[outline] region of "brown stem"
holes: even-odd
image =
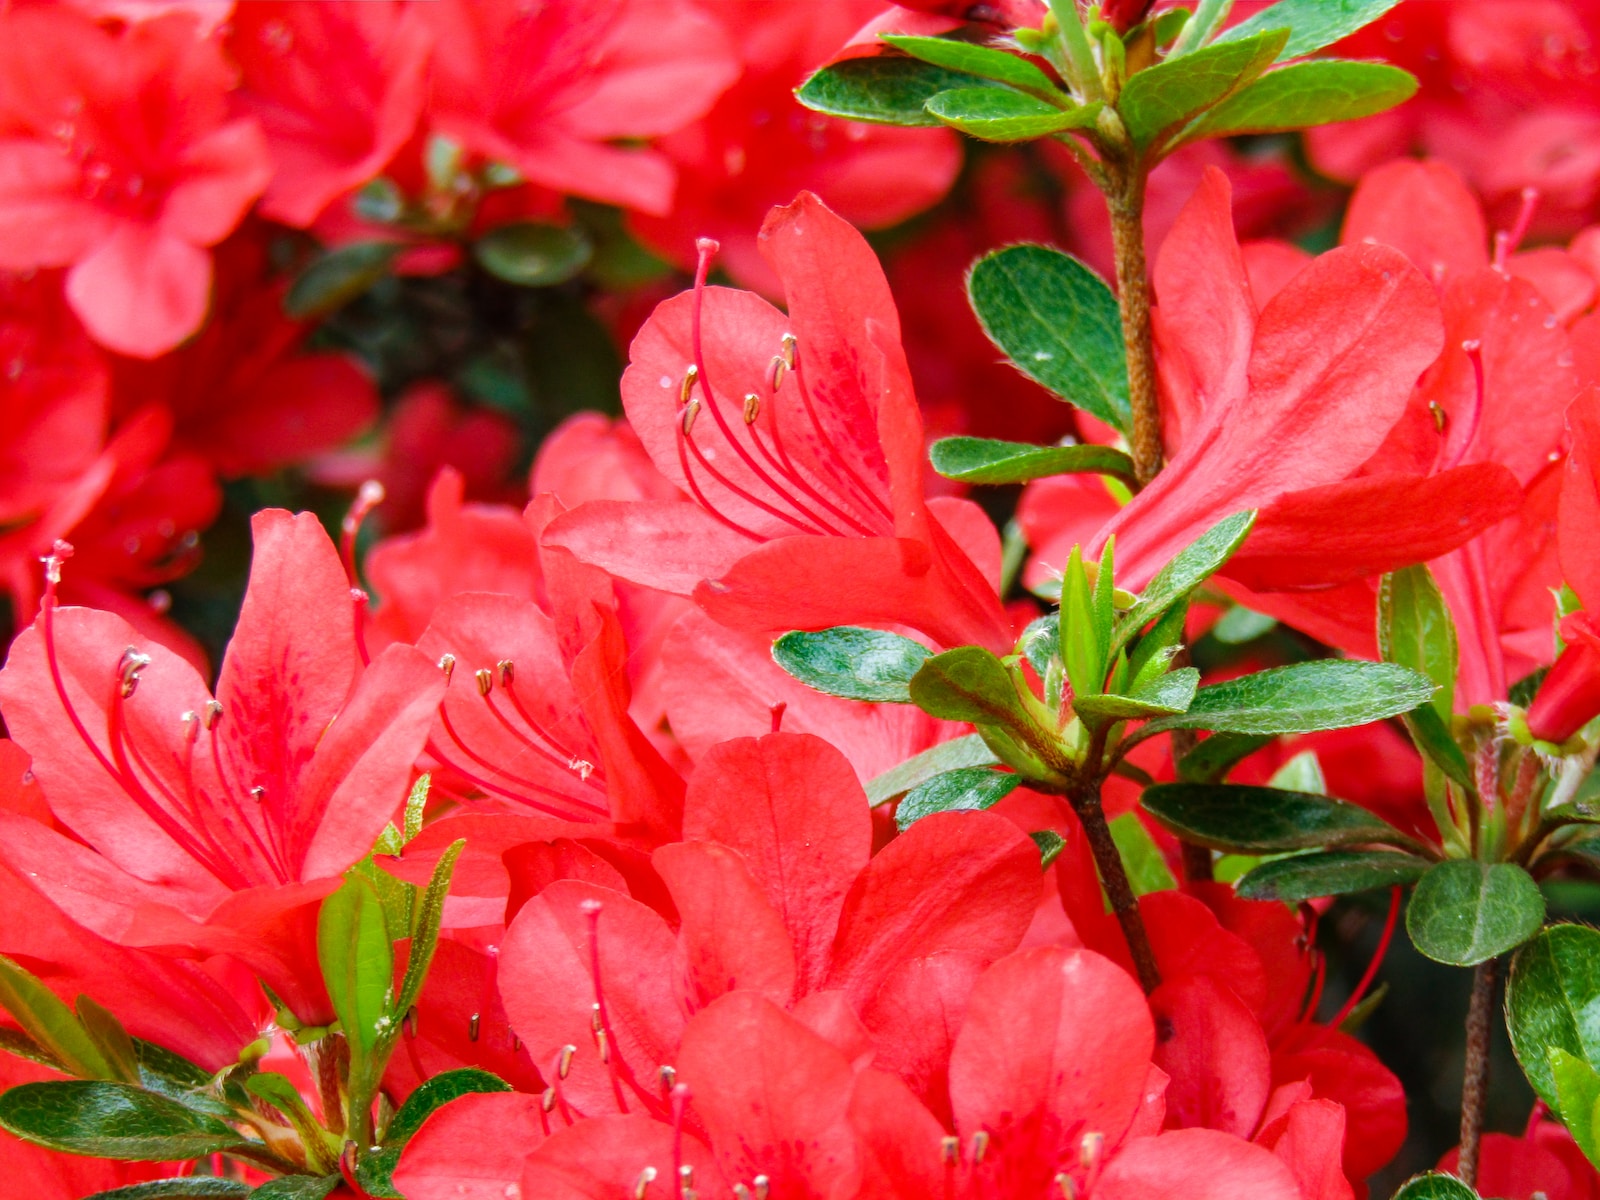
[[[1139,910],[1137,901],[1103,811],[1098,786],[1094,786],[1086,795],[1073,797],[1074,807],[1087,837],[1100,880],[1110,900],[1129,948],[1141,986],[1148,995],[1161,985],[1161,977]]]
[[[1462,1103],[1458,1176],[1470,1187],[1476,1187],[1488,1081],[1490,1024],[1497,973],[1497,960],[1492,959],[1477,965],[1474,971],[1473,985],[1466,1023],[1466,1051]]]
[[[1127,365],[1132,422],[1131,449],[1139,484],[1148,484],[1161,468],[1163,455],[1150,310],[1150,293],[1144,243],[1143,215],[1145,182],[1142,165],[1136,161],[1117,164],[1109,172],[1107,200],[1112,226],[1116,276]]]

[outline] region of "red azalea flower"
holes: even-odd
[[[657,214],[669,209],[675,180],[672,165],[655,151],[623,149],[607,143],[662,136],[702,116],[738,72],[721,26],[686,0],[560,0],[530,9],[514,0],[441,0],[418,9],[436,40],[428,127],[457,141],[471,153],[515,167],[531,184]]]
[[[1541,1106],[1537,1106],[1522,1137],[1489,1131],[1483,1135],[1480,1150],[1478,1189],[1481,1194],[1509,1200],[1533,1200],[1542,1194],[1548,1200],[1591,1200],[1600,1194],[1600,1177],[1562,1125],[1544,1117]],[[1459,1149],[1453,1149],[1439,1162],[1439,1171],[1456,1172],[1459,1161]]]
[[[352,355],[303,351],[312,326],[289,318],[282,309],[287,283],[269,276],[263,239],[258,233],[233,239],[218,250],[218,287],[211,320],[191,342],[153,361],[124,358],[113,359],[112,413],[117,420],[146,405],[160,404],[172,412],[174,450],[201,456],[224,478],[267,473],[337,447],[369,426],[378,416],[378,398],[372,378]]]
[[[1011,645],[1012,637],[994,588],[961,544],[982,537],[987,561],[995,541],[993,526],[966,501],[925,499],[922,428],[899,338],[899,323],[882,270],[860,234],[808,194],[774,212],[763,229],[763,251],[786,285],[787,317],[754,294],[704,286],[710,251],[704,251],[695,291],[662,304],[633,343],[622,391],[629,420],[660,472],[695,498],[694,502],[590,503],[556,520],[545,537],[626,580],[694,596],[717,621],[766,631],[864,621],[911,625],[944,644]]]
[[[807,0],[726,0],[715,6],[738,46],[743,73],[703,119],[659,140],[656,147],[676,165],[682,182],[669,214],[633,217],[629,225],[645,242],[685,268],[694,264],[697,237],[714,237],[721,243],[721,263],[740,283],[768,295],[782,295],[783,284],[765,258],[753,233],[769,209],[806,190],[817,193],[830,208],[859,228],[894,225],[935,202],[953,183],[961,162],[959,143],[951,131],[902,129],[836,120],[810,111],[796,102],[792,91],[882,4],[875,0],[837,0],[820,6]]]
[[[412,135],[426,99],[430,38],[419,10],[389,0],[351,4],[255,2],[242,6],[232,20],[227,46],[243,73],[243,102],[259,119],[276,170],[261,202],[264,215],[301,228],[309,227],[333,200],[377,177]]]
[[[125,945],[178,946],[195,953],[230,953],[253,967],[303,1018],[314,1023],[328,1015],[310,944],[318,901],[336,884],[339,873],[366,853],[399,802],[444,684],[432,664],[410,647],[392,647],[363,671],[359,664],[349,589],[337,552],[313,517],[268,510],[254,518],[257,546],[249,590],[213,699],[196,672],[175,655],[143,641],[120,617],[88,609],[59,609],[48,594],[39,620],[16,640],[0,680],[0,703],[13,736],[30,754],[54,815],[82,841],[71,841],[39,825],[5,838],[4,857],[83,925]]]
[[[109,32],[68,8],[23,8],[4,15],[0,38],[0,266],[16,269],[68,266],[65,294],[95,340],[124,354],[148,358],[170,349],[199,329],[208,305],[212,268],[207,250],[233,230],[268,182],[270,170],[261,133],[253,121],[231,118],[227,93],[232,81],[216,42],[199,38],[194,20],[174,14]]]

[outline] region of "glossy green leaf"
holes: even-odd
[[[0,1026],[0,1053],[6,1053],[63,1072],[63,1065],[47,1050],[24,1032]]]
[[[1514,1052],[1535,1092],[1552,1108],[1560,1108],[1548,1052],[1555,1047],[1592,1064],[1600,1063],[1600,931],[1574,924],[1553,925],[1516,953],[1509,976],[1505,1003],[1507,1027]]]
[[[1063,569],[1057,639],[1061,660],[1075,696],[1081,700],[1101,694],[1108,669],[1111,613],[1107,611],[1102,615],[1097,599],[1098,588],[1091,584],[1082,557],[1081,547],[1075,545]]]
[[[1157,785],[1144,791],[1140,804],[1166,827],[1185,840],[1216,849],[1250,853],[1266,853],[1369,843],[1409,845],[1412,841],[1394,827],[1356,805],[1326,796],[1247,785],[1174,783]]]
[[[1509,863],[1484,863],[1473,860],[1454,860],[1434,865],[1415,886],[1405,921],[1413,943],[1427,957],[1452,965],[1472,966],[1519,946],[1537,933],[1545,915],[1544,899],[1536,883],[1522,867]]]
[[[1113,651],[1124,645],[1145,626],[1183,599],[1225,564],[1247,537],[1255,522],[1256,510],[1246,510],[1224,518],[1187,546],[1165,565],[1144,589],[1138,600],[1121,618],[1113,643]]]
[[[1477,1193],[1470,1187],[1455,1176],[1439,1173],[1427,1173],[1408,1180],[1395,1194],[1392,1200],[1480,1200]]]
[[[1414,96],[1419,82],[1408,72],[1390,64],[1317,58],[1271,70],[1207,113],[1183,139],[1293,131],[1370,116],[1388,110]]]
[[[444,906],[456,862],[465,845],[465,839],[460,839],[450,845],[438,860],[427,887],[418,899],[407,968],[403,977],[399,996],[393,1008],[395,1017],[403,1020],[419,997],[436,950],[441,926]],[[390,1024],[389,1035],[394,1036],[396,1025]]]
[[[963,482],[979,484],[1014,484],[1067,473],[1095,473],[1111,475],[1131,481],[1134,477],[1133,461],[1124,453],[1113,448],[1089,444],[1062,446],[1036,446],[1023,443],[968,437],[943,438],[931,447],[930,458],[934,470],[944,477]]]
[[[1131,424],[1127,371],[1119,306],[1109,287],[1089,268],[1069,255],[1045,246],[1024,243],[995,251],[975,262],[967,282],[969,300],[986,334],[1025,375],[1074,405],[1126,433]]]
[[[1321,660],[1281,667],[1200,688],[1187,712],[1153,721],[1139,732],[1144,736],[1177,728],[1196,728],[1238,733],[1289,734],[1359,726],[1404,713],[1430,700],[1434,686],[1424,677],[1399,665],[1351,660]]]
[[[1009,672],[993,653],[978,646],[965,646],[928,658],[911,679],[908,690],[911,701],[930,714],[944,719],[982,724],[1013,724],[1026,722],[1027,718]]]
[[[318,956],[329,996],[351,1049],[370,1054],[390,1020],[389,1002],[393,976],[392,949],[381,901],[371,881],[354,872],[323,902],[318,921]]]
[[[1567,1053],[1558,1047],[1552,1047],[1548,1054],[1557,1102],[1555,1110],[1579,1147],[1591,1163],[1600,1163],[1600,1133],[1596,1127],[1600,1112],[1600,1074],[1584,1059]]]
[[[1041,866],[1045,871],[1050,868],[1065,848],[1065,840],[1052,830],[1030,832],[1029,836],[1039,848],[1041,855]]]
[[[455,1099],[468,1094],[509,1092],[513,1090],[509,1084],[491,1073],[475,1068],[463,1068],[444,1072],[429,1079],[412,1092],[391,1121],[379,1149],[363,1157],[357,1169],[357,1180],[369,1195],[387,1200],[401,1200],[403,1195],[394,1187],[392,1176],[406,1144],[431,1114]]]
[[[242,1136],[216,1118],[197,1112],[168,1097],[119,1082],[74,1080],[23,1084],[0,1095],[0,1127],[18,1137],[53,1150],[125,1161],[163,1161],[193,1158],[242,1145]]]
[[[506,282],[527,287],[551,286],[571,280],[587,265],[593,254],[592,242],[577,228],[530,222],[518,222],[498,227],[473,245],[473,257],[489,273]]]
[[[1092,126],[1102,106],[1097,103],[1064,109],[1029,95],[1006,88],[981,86],[953,89],[939,93],[927,102],[927,110],[942,123],[981,140],[1006,143],[1031,140],[1067,130]]]
[[[827,66],[816,72],[794,93],[802,105],[819,112],[858,121],[903,126],[935,126],[940,123],[925,107],[927,101],[945,90],[985,85],[980,77],[908,58],[885,56],[848,59]]]
[[[1135,895],[1142,895],[1176,888],[1177,884],[1161,852],[1143,823],[1134,812],[1126,812],[1107,823]]]
[[[1220,43],[1249,38],[1263,31],[1287,29],[1290,35],[1279,56],[1283,60],[1301,57],[1341,40],[1370,23],[1395,6],[1400,0],[1280,0],[1274,4],[1219,35],[1216,41]]]
[[[76,1014],[83,1029],[112,1067],[113,1077],[135,1085],[140,1082],[138,1056],[132,1039],[118,1018],[87,995],[79,995],[75,1003]]]
[[[285,311],[294,318],[303,319],[326,315],[363,295],[388,274],[400,248],[398,244],[389,242],[355,242],[327,251],[308,265],[291,284],[284,301]]]
[[[1116,106],[1136,147],[1142,148],[1157,144],[1207,110],[1245,88],[1276,60],[1290,35],[1284,28],[1265,30],[1245,38],[1222,42],[1158,63],[1129,77]]]
[[[911,639],[890,632],[850,626],[841,626],[816,632],[793,631],[780,636],[772,646],[772,658],[786,673],[818,691],[856,701],[910,703],[909,684],[919,669],[931,656],[930,650]]]
[[[85,1200],[238,1200],[251,1194],[251,1187],[243,1182],[217,1177],[192,1176],[162,1179],[94,1193]]]
[[[272,1180],[258,1188],[253,1194],[253,1200],[323,1200],[341,1184],[343,1178],[336,1173],[325,1176],[297,1175],[286,1176]]]
[[[1270,860],[1256,867],[1239,879],[1236,888],[1239,895],[1250,899],[1278,900],[1294,904],[1307,900],[1409,884],[1416,881],[1428,869],[1429,861],[1417,856],[1388,850],[1335,850],[1315,852]]]
[[[969,734],[937,745],[910,758],[868,781],[865,790],[869,803],[876,806],[900,796],[936,775],[961,768],[996,765],[998,760],[979,734]]]
[[[920,818],[939,812],[980,810],[988,808],[1011,793],[1021,781],[1015,773],[980,766],[961,768],[935,776],[911,789],[905,796],[896,811],[896,822],[903,831]]]
[[[1077,715],[1090,725],[1129,719],[1145,719],[1183,712],[1193,702],[1200,676],[1197,669],[1183,668],[1161,676],[1150,686],[1125,696],[1107,694],[1074,698],[1073,707]]]
[[[0,1007],[10,1013],[25,1033],[70,1074],[93,1079],[113,1079],[118,1072],[68,1006],[58,998],[36,977],[8,958],[0,955]]]
[[[1006,84],[1024,91],[1058,95],[1064,100],[1068,98],[1047,74],[1026,59],[1003,50],[949,38],[889,34],[881,39],[919,61]]]

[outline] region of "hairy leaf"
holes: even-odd
[[[812,75],[795,93],[801,104],[816,111],[858,121],[903,126],[936,126],[940,123],[924,106],[936,94],[950,89],[985,85],[980,77],[912,59],[888,56],[847,59],[823,68]]]
[[[1025,91],[1058,96],[1064,101],[1068,99],[1046,73],[1026,59],[1006,51],[949,38],[905,35],[883,35],[883,41],[923,62],[1006,84]]]
[[[18,1137],[53,1150],[125,1161],[163,1161],[194,1158],[244,1144],[241,1135],[220,1121],[165,1096],[119,1082],[74,1080],[23,1084],[0,1095],[0,1126]]]
[[[68,1006],[51,992],[39,979],[8,958],[0,955],[0,1004],[33,1040],[69,1073],[87,1078],[110,1079],[116,1076],[116,1069]]]
[[[871,805],[876,806],[889,801],[941,773],[964,767],[991,766],[999,761],[979,734],[969,734],[937,745],[910,758],[868,781],[864,789]]]
[[[1398,4],[1400,0],[1280,0],[1274,4],[1219,35],[1215,42],[1220,43],[1252,37],[1262,31],[1288,29],[1291,35],[1278,56],[1283,60],[1301,57],[1341,40],[1372,22]]]
[[[1113,643],[1113,653],[1124,645],[1146,625],[1184,598],[1225,564],[1247,537],[1256,519],[1256,510],[1246,510],[1224,518],[1183,549],[1163,567],[1145,588],[1137,601],[1121,618]]]
[[[1116,106],[1135,145],[1141,149],[1155,144],[1249,84],[1275,61],[1289,37],[1287,29],[1272,29],[1241,39],[1222,42],[1156,64],[1129,77]]]
[[[194,1176],[161,1179],[99,1192],[89,1196],[85,1200],[238,1200],[251,1194],[252,1190],[249,1185],[239,1181],[215,1177]]]
[[[1512,1047],[1533,1089],[1551,1108],[1560,1108],[1549,1060],[1549,1050],[1556,1047],[1591,1064],[1600,1063],[1600,931],[1574,924],[1554,925],[1518,951],[1512,963],[1506,994],[1506,1019]]]
[[[1097,103],[1064,109],[1023,93],[1000,87],[980,86],[953,89],[939,93],[927,102],[926,109],[942,123],[979,139],[995,142],[1015,142],[1035,139],[1059,132],[1093,125],[1102,105]]]
[[[1470,1187],[1455,1176],[1439,1173],[1427,1173],[1408,1180],[1395,1194],[1392,1200],[1480,1200],[1477,1193]]]
[[[907,793],[896,811],[896,822],[903,831],[920,818],[939,812],[987,809],[1014,790],[1020,782],[1020,777],[1014,773],[980,766],[961,768],[938,775],[914,787]]]
[[[392,949],[381,901],[371,881],[353,872],[339,889],[323,900],[318,922],[318,956],[332,1005],[353,1051],[370,1054],[390,1020],[389,1003],[393,974]]]
[[[817,691],[858,701],[910,703],[909,683],[920,667],[932,656],[930,650],[911,639],[893,633],[852,626],[841,626],[816,632],[789,632],[776,639],[771,650],[775,662],[787,673]]]
[[[1567,1053],[1558,1047],[1549,1049],[1550,1067],[1558,1102],[1555,1110],[1580,1148],[1591,1163],[1600,1162],[1600,1139],[1597,1135],[1597,1119],[1600,1115],[1600,1074],[1584,1059]]]
[[[1129,719],[1141,719],[1182,713],[1194,699],[1200,676],[1195,668],[1183,668],[1159,677],[1150,686],[1125,696],[1108,694],[1078,697],[1073,700],[1074,712],[1090,725]]]
[[[1454,860],[1434,865],[1416,885],[1406,916],[1407,930],[1419,951],[1437,961],[1460,966],[1473,966],[1521,945],[1537,933],[1545,915],[1545,903],[1537,885],[1524,869],[1512,863],[1484,863],[1473,860]]]
[[[1288,65],[1266,73],[1208,112],[1185,136],[1185,140],[1212,137],[1292,131],[1370,116],[1387,110],[1411,98],[1418,89],[1418,81],[1405,70],[1388,64],[1330,59],[1317,59]]]
[[[1247,785],[1174,783],[1157,785],[1144,791],[1140,804],[1166,827],[1185,840],[1216,849],[1249,853],[1266,853],[1369,843],[1410,845],[1410,838],[1363,808],[1327,796]]]
[[[1433,686],[1425,677],[1399,665],[1349,660],[1321,660],[1281,667],[1200,688],[1187,712],[1151,722],[1140,731],[1142,737],[1176,728],[1197,728],[1236,733],[1285,734],[1344,728],[1371,723],[1407,712],[1432,698]]]
[[[1360,892],[1415,882],[1429,867],[1427,860],[1414,855],[1385,850],[1334,850],[1315,852],[1267,861],[1251,870],[1238,881],[1236,888],[1239,895],[1251,899],[1284,901],[1293,904],[1312,899]]]
[[[1100,473],[1130,480],[1134,477],[1132,459],[1119,450],[1096,445],[1044,446],[962,436],[941,439],[931,447],[930,459],[935,471],[946,478],[975,484],[1014,484],[1067,473]]]

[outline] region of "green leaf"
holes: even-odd
[[[1040,849],[1042,869],[1047,870],[1051,867],[1065,848],[1065,840],[1052,830],[1031,832],[1029,836]]]
[[[491,1073],[475,1068],[463,1068],[444,1072],[429,1079],[412,1092],[390,1123],[379,1149],[363,1157],[356,1170],[357,1180],[369,1195],[390,1200],[403,1200],[403,1195],[394,1187],[392,1176],[405,1146],[431,1114],[451,1101],[468,1094],[509,1092],[513,1090],[509,1084]]]
[[[293,1175],[271,1180],[254,1191],[252,1200],[324,1200],[343,1180],[337,1173],[325,1176]]]
[[[907,793],[896,811],[896,821],[902,831],[921,818],[939,812],[987,809],[1014,790],[1022,780],[1014,773],[981,766],[962,768],[938,775],[916,786]]]
[[[1280,0],[1274,4],[1219,35],[1215,42],[1223,43],[1252,37],[1261,31],[1287,29],[1291,35],[1278,56],[1283,60],[1301,57],[1343,39],[1373,21],[1396,5],[1400,0]]]
[[[7,1053],[64,1073],[63,1064],[31,1037],[21,1031],[0,1027],[0,1052]]]
[[[40,980],[7,957],[0,956],[0,1004],[33,1040],[70,1074],[93,1079],[113,1079],[118,1072],[68,1006],[51,992]]]
[[[338,1167],[338,1149],[328,1142],[329,1136],[322,1129],[293,1084],[286,1076],[273,1072],[259,1072],[245,1078],[244,1088],[252,1096],[270,1105],[285,1117],[296,1132],[307,1152],[308,1166],[319,1172],[331,1172]]]
[[[1412,839],[1359,806],[1326,796],[1247,785],[1174,783],[1157,785],[1144,791],[1140,804],[1179,838],[1216,849],[1250,853],[1265,853],[1369,843],[1412,845]]]
[[[1023,373],[1052,392],[1108,424],[1127,433],[1131,422],[1127,370],[1118,303],[1110,289],[1091,269],[1069,255],[1042,245],[1021,244],[992,252],[974,263],[967,280],[969,300],[986,334]]]
[[[1600,1074],[1584,1059],[1567,1053],[1558,1047],[1551,1047],[1548,1054],[1554,1086],[1558,1102],[1555,1109],[1575,1141],[1591,1163],[1600,1162],[1600,1138],[1596,1126],[1600,1111]]]
[[[1480,1200],[1477,1193],[1470,1187],[1455,1176],[1438,1173],[1427,1173],[1408,1180],[1395,1194],[1392,1200]]]
[[[945,90],[984,85],[982,78],[908,58],[887,56],[846,59],[816,71],[795,93],[800,103],[814,111],[858,121],[901,126],[937,126],[941,122],[926,110],[926,102]]]
[[[409,792],[404,811],[402,834],[403,842],[409,842],[421,832],[425,811],[431,789],[431,774],[423,773],[416,781]]]
[[[1151,686],[1125,696],[1107,694],[1074,698],[1073,709],[1088,725],[1100,724],[1129,719],[1143,719],[1183,712],[1194,699],[1200,676],[1196,668],[1184,668],[1159,677]]]
[[[113,1069],[113,1077],[127,1083],[140,1084],[139,1064],[134,1044],[126,1029],[117,1017],[86,995],[79,995],[76,1002],[76,1014],[82,1027]]]
[[[237,1200],[251,1194],[250,1186],[242,1182],[216,1177],[192,1176],[156,1180],[95,1193],[85,1200]]]
[[[1148,831],[1135,813],[1127,812],[1109,822],[1108,826],[1135,894],[1142,895],[1176,888],[1177,884],[1163,856]]]
[[[1082,559],[1081,547],[1074,545],[1063,569],[1057,637],[1059,650],[1067,677],[1078,701],[1102,694],[1108,666],[1109,622],[1103,630],[1095,595]]]
[[[927,102],[926,109],[942,123],[974,137],[991,142],[1012,142],[1032,140],[1069,129],[1082,128],[1093,125],[1102,106],[1098,103],[1064,109],[1029,95],[999,87],[980,86],[951,89],[935,95]]]
[[[817,691],[858,701],[910,703],[909,684],[919,669],[931,656],[930,650],[911,639],[893,633],[852,626],[841,626],[816,632],[793,631],[780,636],[772,646],[772,658],[785,672]]]
[[[1278,627],[1277,619],[1236,604],[1227,611],[1209,631],[1210,635],[1223,645],[1244,645]]]
[[[119,1082],[74,1080],[23,1084],[0,1095],[0,1127],[23,1139],[52,1150],[125,1161],[163,1161],[194,1158],[243,1145],[243,1136],[222,1122],[161,1095]]]
[[[305,319],[325,315],[360,297],[387,275],[400,247],[391,242],[355,242],[326,252],[313,261],[296,277],[285,296],[284,309],[292,318]]]
[[[1240,733],[1281,734],[1309,732],[1362,725],[1404,713],[1430,700],[1434,686],[1424,677],[1399,665],[1352,660],[1321,660],[1281,667],[1200,688],[1187,712],[1151,722],[1138,732],[1143,737],[1177,728],[1197,728]]]
[[[589,262],[593,253],[592,242],[577,228],[530,222],[519,222],[499,227],[481,238],[473,246],[474,257],[483,268],[501,280],[524,287],[544,287],[563,283],[575,277]]]
[[[1238,895],[1251,899],[1284,901],[1293,905],[1310,899],[1347,894],[1412,883],[1428,869],[1428,860],[1409,854],[1383,850],[1336,850],[1303,854],[1270,860],[1252,869],[1237,882]]]
[[[999,761],[979,734],[973,733],[941,743],[908,759],[868,781],[865,791],[870,804],[875,807],[905,793],[938,774],[964,767],[991,766]]]
[[[1418,89],[1418,81],[1408,71],[1388,64],[1330,59],[1318,59],[1292,64],[1268,72],[1213,109],[1185,134],[1184,141],[1213,137],[1292,131],[1371,116],[1411,99]]]
[[[1379,592],[1378,640],[1381,657],[1422,673],[1439,687],[1430,704],[1405,715],[1406,725],[1418,747],[1455,780],[1470,788],[1475,786],[1465,756],[1449,732],[1459,660],[1457,636],[1449,608],[1426,566],[1416,565],[1383,576]]]
[[[352,872],[340,888],[323,901],[318,922],[318,956],[332,1006],[353,1052],[370,1055],[391,1019],[389,1001],[393,978],[392,950],[381,901],[371,881]]]
[[[1545,915],[1544,899],[1536,883],[1522,867],[1509,863],[1488,864],[1472,860],[1454,860],[1434,865],[1416,885],[1406,916],[1407,930],[1418,950],[1437,961],[1459,966],[1472,966],[1517,947],[1537,933]]]
[[[1560,1107],[1549,1059],[1549,1050],[1556,1047],[1591,1064],[1600,1063],[1600,931],[1571,923],[1552,926],[1518,951],[1513,960],[1506,993],[1506,1021],[1512,1047],[1533,1089],[1552,1109]]]
[[[1219,733],[1207,738],[1177,763],[1177,774],[1180,781],[1191,783],[1217,783],[1241,760],[1269,743],[1273,739],[1267,735]]]
[[[1469,790],[1475,790],[1476,784],[1471,766],[1460,746],[1451,734],[1446,718],[1441,718],[1431,705],[1424,705],[1400,715],[1416,746],[1430,761],[1461,786]]]
[[[436,950],[442,920],[444,903],[448,893],[454,866],[465,845],[465,839],[459,839],[448,847],[437,862],[428,885],[418,901],[408,963],[403,978],[399,997],[393,1008],[394,1014],[403,1019],[419,997]],[[395,1024],[389,1027],[391,1038],[399,1026]]]
[[[911,679],[908,690],[911,701],[931,715],[945,719],[980,724],[1025,725],[1028,720],[1010,674],[996,656],[982,647],[965,646],[928,658]]]
[[[1131,458],[1119,450],[1096,445],[1042,446],[973,437],[949,437],[936,442],[931,448],[930,459],[935,471],[946,478],[974,484],[1014,484],[1067,473],[1095,473],[1111,475],[1130,481],[1135,477]]]
[[[1116,105],[1134,145],[1142,149],[1153,145],[1252,82],[1276,60],[1290,36],[1286,28],[1267,29],[1250,37],[1220,42],[1149,67],[1129,78]]]
[[[1319,758],[1313,749],[1296,754],[1276,770],[1268,781],[1268,786],[1286,790],[1325,796],[1329,794]]]
[[[881,39],[919,61],[1007,84],[1020,90],[1060,96],[1063,101],[1069,99],[1046,73],[1024,58],[1001,50],[951,38],[885,34]]]
[[[1184,598],[1225,564],[1247,537],[1256,519],[1255,510],[1246,510],[1229,516],[1211,527],[1170,560],[1144,589],[1136,603],[1122,617],[1112,644],[1113,653],[1124,645],[1146,625]]]

